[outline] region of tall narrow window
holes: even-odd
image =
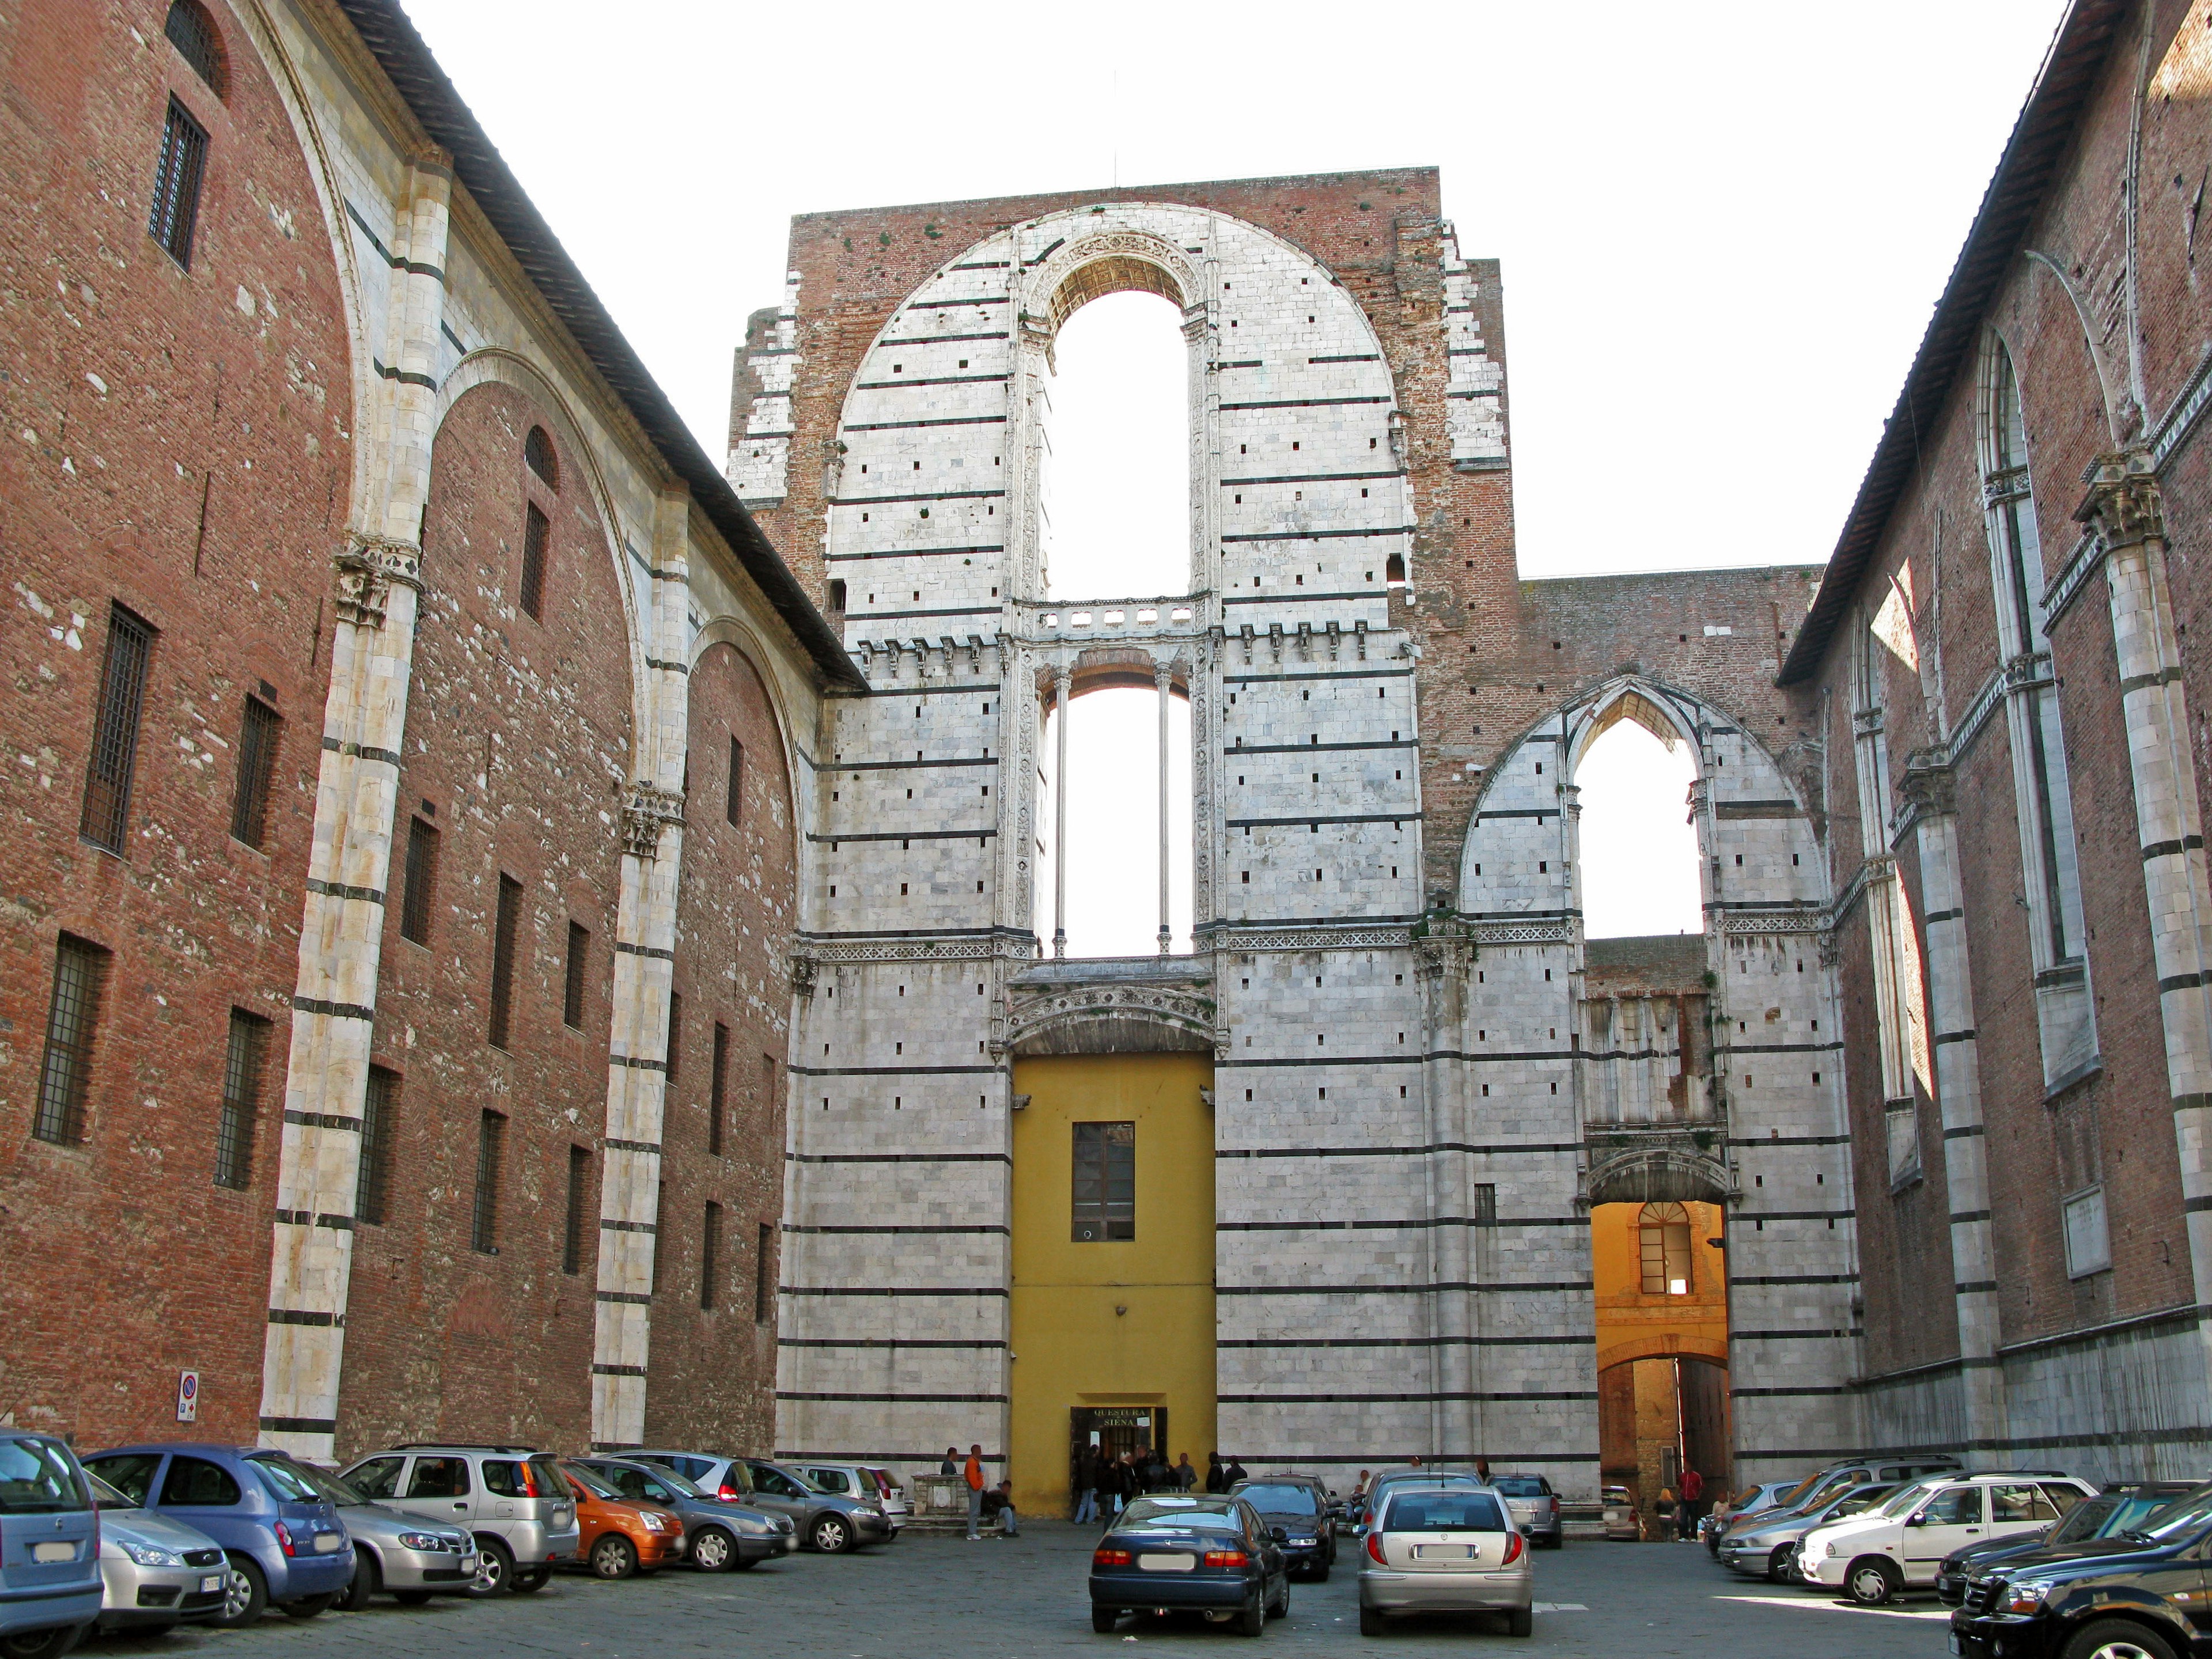
[[[216,1139],[214,1184],[241,1190],[250,1186],[255,1130],[270,1025],[269,1020],[234,1008],[230,1014],[227,1052]]]
[[[774,1285],[774,1233],[769,1224],[763,1223],[758,1225],[755,1279],[754,1316],[756,1322],[767,1323],[771,1316]]]
[[[231,830],[233,838],[258,848],[264,845],[268,808],[282,720],[276,710],[260,698],[250,696],[245,699]]]
[[[1076,1122],[1073,1126],[1072,1238],[1079,1243],[1133,1239],[1134,1182],[1133,1122]]]
[[[88,842],[118,854],[124,851],[145,684],[155,629],[134,614],[119,605],[112,606],[95,719],[80,833]]]
[[[173,95],[168,104],[148,228],[150,235],[182,266],[189,270],[208,145],[208,133]]]
[[[722,1152],[726,1104],[729,1034],[727,1027],[719,1021],[714,1024],[708,1129],[708,1152],[719,1156]]]
[[[1692,1289],[1692,1227],[1688,1211],[1680,1203],[1666,1202],[1644,1205],[1638,1221],[1643,1288],[1644,1293],[1687,1296]]]
[[[217,34],[206,12],[193,0],[172,0],[165,24],[165,36],[203,82],[220,97],[225,90],[224,62]]]
[[[526,434],[525,447],[525,459],[529,469],[549,488],[557,489],[559,485],[557,460],[551,441],[543,428],[533,426]]]
[[[534,503],[526,507],[526,527],[520,591],[520,607],[533,619],[541,619],[550,528],[549,520]]]
[[[716,1305],[722,1212],[720,1204],[709,1202],[705,1205],[702,1225],[700,1285],[700,1305],[702,1310],[713,1310]]]
[[[733,735],[729,740],[729,755],[726,803],[726,821],[732,825],[738,824],[741,807],[744,762],[744,750],[741,744]]]
[[[422,817],[411,817],[409,823],[405,856],[400,930],[403,938],[417,944],[428,945],[434,901],[439,847],[439,831]]]
[[[763,1127],[772,1125],[773,1115],[777,1101],[777,1063],[775,1055],[763,1054],[761,1072],[760,1121]]]
[[[397,1073],[374,1065],[369,1068],[362,1118],[354,1211],[356,1224],[381,1224],[385,1222],[392,1152],[394,1143],[400,1078]]]
[[[832,612],[843,612],[848,607],[848,593],[847,582],[842,579],[833,579],[829,582],[828,588],[829,610]]]
[[[682,1046],[682,999],[680,994],[672,990],[670,994],[665,1075],[668,1084],[672,1085],[678,1081]]]
[[[506,1117],[486,1109],[481,1113],[479,1152],[475,1184],[472,1223],[472,1249],[479,1253],[497,1255],[498,1210]]]
[[[501,873],[499,884],[495,927],[494,958],[491,975],[489,1041],[495,1048],[507,1048],[510,1038],[514,957],[522,897],[521,884]]]
[[[657,1182],[654,1218],[655,1233],[653,1239],[653,1260],[650,1281],[650,1294],[657,1297],[661,1287],[663,1266],[670,1242],[661,1226],[666,1215],[665,1200],[665,1180]]]
[[[583,1026],[586,965],[589,956],[590,932],[580,924],[571,921],[568,927],[564,978],[563,1023],[574,1030]]]
[[[88,941],[64,933],[59,937],[33,1133],[39,1139],[60,1145],[74,1145],[84,1139],[84,1115],[91,1053],[109,952]]]
[[[591,1170],[591,1153],[587,1148],[572,1145],[569,1151],[562,1272],[574,1276],[581,1271]]]

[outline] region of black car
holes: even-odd
[[[1952,1553],[1940,1565],[1935,1586],[1940,1601],[1951,1607],[1961,1605],[1973,1580],[1988,1577],[2014,1562],[2074,1554],[2074,1546],[2136,1528],[2151,1515],[2194,1490],[2194,1483],[2185,1481],[2149,1481],[2138,1484],[2112,1483],[2098,1497],[2079,1503],[2055,1525],[2029,1534],[2012,1534],[1977,1541]]]
[[[1230,1489],[1229,1497],[1242,1498],[1255,1508],[1271,1531],[1279,1528],[1285,1536],[1281,1547],[1290,1568],[1316,1582],[1327,1581],[1337,1553],[1330,1493],[1318,1478],[1279,1473],[1238,1482]]]
[[[1226,1495],[1159,1496],[1139,1498],[1129,1503],[1094,1551],[1089,1583],[1094,1631],[1110,1633],[1123,1612],[1200,1612],[1215,1622],[1234,1622],[1243,1635],[1258,1636],[1267,1619],[1288,1613],[1289,1586],[1281,1528],[1269,1529],[1249,1504]]]
[[[2205,1548],[2212,1540],[2212,1483],[2205,1483],[2132,1529],[2080,1544],[2045,1559],[2009,1562],[1970,1584],[1965,1604],[1950,1617],[1953,1651],[1969,1659],[2077,1659],[2111,1652],[2154,1659],[2178,1659],[2197,1650],[2195,1620],[2202,1615],[2207,1575]]]

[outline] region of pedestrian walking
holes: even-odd
[[[1173,1472],[1177,1490],[1186,1492],[1194,1490],[1198,1479],[1196,1472],[1190,1462],[1188,1452],[1179,1454],[1179,1461]]]
[[[1680,1477],[1680,1501],[1678,1516],[1678,1541],[1693,1541],[1696,1536],[1697,1522],[1701,1513],[1704,1492],[1703,1476],[1692,1467],[1686,1467]]]
[[[1086,1448],[1079,1461],[1075,1474],[1076,1504],[1073,1522],[1079,1525],[1097,1520],[1099,1459],[1096,1449]]]
[[[1209,1493],[1217,1494],[1226,1491],[1226,1482],[1224,1477],[1224,1466],[1218,1451],[1209,1453],[1208,1468],[1204,1478],[1204,1490]]]
[[[963,1472],[969,1492],[967,1539],[970,1541],[980,1541],[980,1527],[984,1486],[980,1444],[973,1444]]]

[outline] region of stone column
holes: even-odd
[[[1433,1341],[1431,1456],[1437,1459],[1471,1458],[1482,1448],[1479,1354],[1474,1343],[1479,1316],[1474,1271],[1467,1153],[1461,1148],[1484,1141],[1483,1127],[1468,1122],[1463,1066],[1450,1061],[1425,1059],[1421,1067],[1426,1136],[1431,1149],[1425,1160],[1429,1215],[1430,1334]],[[1425,1056],[1464,1052],[1473,943],[1462,922],[1431,914],[1415,939],[1414,962],[1423,1015]]]
[[[1170,711],[1173,665],[1168,660],[1155,660],[1154,675],[1158,699],[1158,953],[1164,957],[1170,954],[1171,944],[1170,876]]]
[[[2159,485],[2148,453],[2139,449],[2100,456],[2087,473],[2087,495],[2075,515],[2098,536],[2104,555],[2177,1140],[2200,1338],[2212,1373],[2212,1159],[2205,1144],[2212,1112],[2212,899],[2208,890],[2203,830],[2168,580]]]
[[[437,151],[412,160],[387,331],[393,368],[359,418],[372,449],[370,496],[358,504],[345,549],[337,556],[336,617],[286,1080],[258,1428],[259,1443],[326,1462],[334,1458],[358,1166],[421,569],[420,536],[437,420],[437,383],[452,178],[447,157]]]
[[[637,775],[627,793],[620,826],[623,842],[616,931],[605,1130],[603,1139],[592,1384],[592,1441],[594,1449],[627,1449],[644,1443],[653,1265],[656,1253],[670,1006],[683,834],[690,631],[687,612],[690,495],[679,486],[659,497],[653,532],[653,605],[640,619],[648,632]]]
[[[1054,872],[1055,881],[1054,957],[1066,957],[1065,907],[1066,903],[1066,787],[1070,669],[1061,664],[1054,669],[1054,704],[1057,720],[1054,781]]]

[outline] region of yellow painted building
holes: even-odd
[[[1017,1060],[1012,1087],[1030,1103],[1014,1117],[1012,1227],[1010,1476],[1024,1512],[1065,1514],[1074,1449],[1095,1433],[1101,1445],[1149,1444],[1164,1419],[1168,1458],[1187,1450],[1201,1471],[1216,1435],[1213,1117],[1200,1092],[1213,1081],[1210,1054],[1182,1053],[1042,1056]]]

